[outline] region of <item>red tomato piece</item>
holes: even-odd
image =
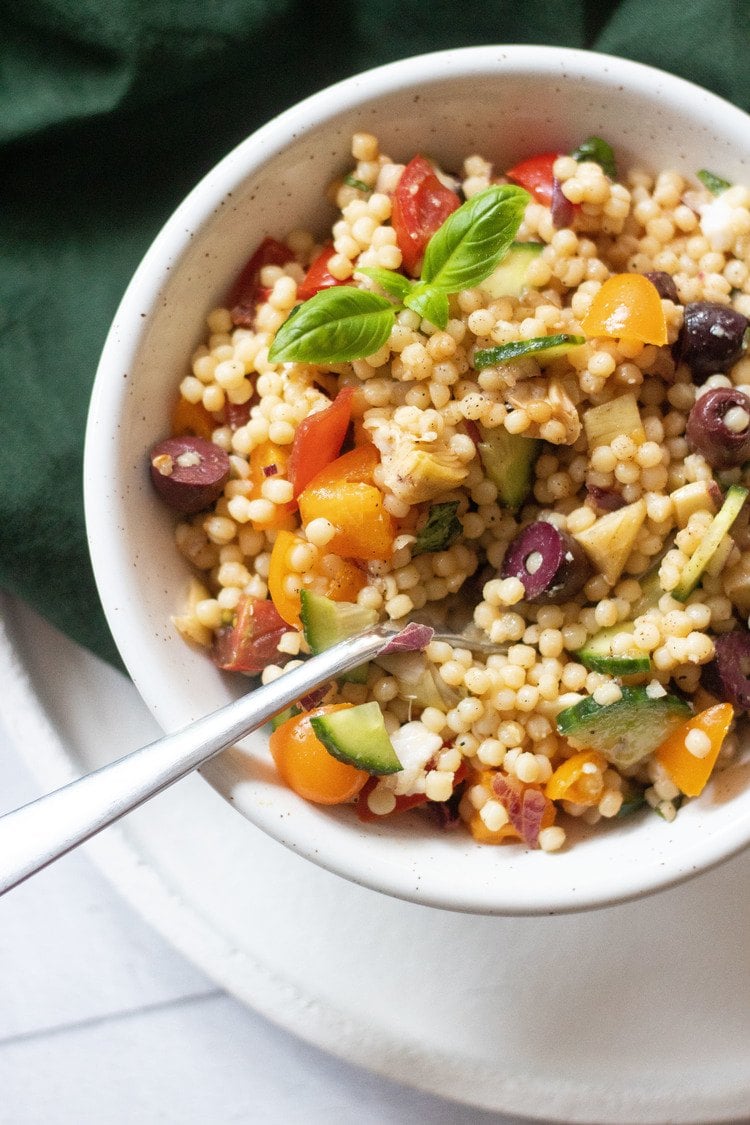
[[[310,266],[298,290],[297,297],[303,301],[308,299],[321,290],[348,283],[335,278],[328,270],[328,262],[335,253],[333,243],[328,243]]]
[[[522,161],[506,172],[508,179],[529,191],[537,201],[547,206],[551,206],[554,182],[553,165],[561,154],[557,152],[550,152],[534,156]]]
[[[293,493],[295,500],[319,472],[337,458],[343,444],[351,418],[351,409],[354,390],[350,387],[343,387],[330,406],[305,418],[297,428],[287,469],[288,477],[293,487]]]
[[[273,265],[282,266],[293,260],[294,256],[288,246],[271,237],[266,237],[251,256],[237,277],[226,298],[226,305],[231,311],[233,324],[244,327],[252,327],[256,307],[264,293],[259,283],[260,273],[264,266]]]
[[[281,664],[289,657],[278,651],[278,641],[290,628],[279,615],[272,601],[243,596],[237,606],[235,623],[220,632],[215,639],[213,650],[213,660],[221,670],[258,674],[269,664]]]
[[[432,165],[424,156],[416,155],[407,165],[400,179],[393,197],[392,212],[392,223],[402,255],[404,268],[413,276],[417,276],[427,243],[448,216],[460,206],[461,201],[456,193],[442,184],[436,175]]]

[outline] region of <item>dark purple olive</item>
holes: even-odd
[[[613,489],[587,484],[586,488],[587,496],[593,506],[603,511],[609,512],[617,510],[626,505],[626,502],[621,493]]]
[[[686,439],[690,449],[701,454],[714,469],[727,469],[741,465],[750,458],[750,398],[737,389],[728,387],[715,387],[700,395],[689,413],[686,429]],[[739,411],[730,415],[729,411]]]
[[[163,501],[170,507],[184,514],[194,514],[207,508],[220,497],[230,474],[230,463],[227,453],[217,445],[199,437],[193,435],[167,438],[153,447],[149,456],[150,474],[154,486]]]
[[[712,661],[705,665],[702,671],[702,682],[706,689],[719,699],[730,703],[739,711],[750,711],[750,632],[743,628],[739,628],[729,633],[720,635],[715,640],[715,655]]]
[[[744,336],[748,326],[748,319],[728,305],[707,301],[691,302],[685,306],[683,324],[677,341],[676,356],[690,367],[696,382],[701,383],[711,374],[725,372],[740,358],[744,349]]]
[[[661,298],[669,300],[676,304],[680,304],[679,297],[674,279],[670,274],[663,271],[650,271],[643,274],[656,288]]]
[[[571,538],[546,521],[537,521],[524,529],[509,546],[504,559],[501,574],[503,578],[516,577],[522,582],[528,601],[549,602],[563,602],[578,593],[592,573],[590,563],[582,548]]]
[[[551,215],[553,226],[557,229],[565,228],[571,225],[575,213],[573,203],[564,195],[560,181],[553,177],[553,182],[551,200]]]

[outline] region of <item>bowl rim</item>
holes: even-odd
[[[155,709],[144,685],[150,676],[138,638],[124,626],[123,614],[113,610],[110,589],[128,591],[133,576],[117,545],[117,527],[108,522],[111,497],[106,473],[112,432],[98,423],[101,418],[116,420],[127,380],[113,375],[131,370],[149,323],[140,310],[152,309],[169,271],[187,249],[194,232],[209,221],[228,194],[261,165],[281,152],[302,133],[362,104],[409,88],[495,71],[540,77],[559,75],[566,69],[606,87],[668,92],[671,100],[686,99],[697,107],[699,100],[707,116],[718,114],[750,132],[750,118],[742,110],[692,82],[633,60],[581,49],[540,45],[511,44],[477,46],[438,51],[401,59],[350,76],[310,96],[271,119],[239,143],[201,178],[171,215],[152,242],[125,291],[106,338],[97,369],[87,419],[84,454],[84,503],[89,550],[99,595],[117,647],[137,687],[151,710]],[[542,897],[530,885],[514,895],[501,886],[445,887],[437,880],[415,879],[413,867],[375,860],[363,865],[361,857],[290,833],[288,824],[258,823],[260,828],[302,855],[352,881],[403,899],[466,912],[527,915],[580,911],[629,900],[669,887],[724,861],[750,844],[750,819],[732,818],[723,829],[703,839],[700,853],[678,854],[666,844],[658,862],[622,873],[615,888],[605,876],[572,896],[569,886]]]

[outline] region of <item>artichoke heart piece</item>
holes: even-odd
[[[386,484],[398,498],[413,504],[432,499],[463,484],[468,472],[468,467],[447,450],[439,451],[429,451],[413,447],[395,458],[390,466],[384,463]]]
[[[468,476],[469,466],[458,458],[443,438],[428,443],[423,442],[391,423],[381,423],[368,427],[373,442],[381,454],[381,480],[386,489],[400,500],[411,505],[434,499],[460,486]]]

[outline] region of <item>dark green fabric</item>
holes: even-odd
[[[23,597],[70,636],[109,659],[117,659],[98,602],[87,556],[82,507],[81,458],[87,401],[100,349],[120,296],[148,244],[184,194],[220,156],[270,116],[317,89],[364,68],[430,50],[494,42],[528,42],[594,48],[651,63],[691,79],[750,110],[750,14],[746,0],[625,0],[608,6],[604,0],[461,0],[325,0],[97,0],[5,0],[0,11],[0,586]]]

